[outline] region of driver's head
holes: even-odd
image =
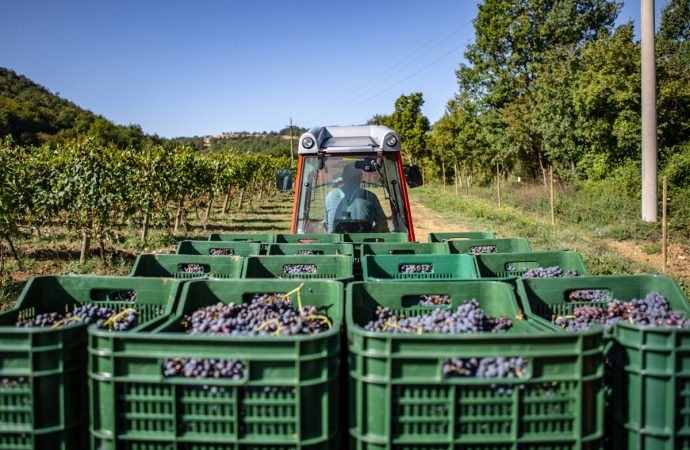
[[[354,184],[358,185],[361,184],[362,178],[362,171],[356,168],[354,163],[349,163],[344,167],[342,175],[343,183],[348,184]]]

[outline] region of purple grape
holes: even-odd
[[[301,310],[294,307],[289,299],[280,294],[255,294],[250,303],[218,303],[198,309],[184,319],[183,324],[187,333],[195,335],[205,334],[238,336],[245,335],[255,336],[311,334],[320,333],[328,330],[330,326],[328,318],[320,313],[316,307],[312,305],[303,306]]]
[[[579,331],[588,329],[591,324],[599,324],[608,329],[617,322],[625,322],[637,325],[648,326],[684,328],[690,328],[690,320],[686,316],[679,312],[671,310],[668,302],[659,292],[649,292],[644,299],[633,299],[629,301],[614,299],[605,307],[590,305],[579,306],[575,308],[572,315],[555,318],[554,323],[569,331]]]
[[[452,334],[486,332],[504,332],[512,326],[512,321],[506,317],[490,317],[480,307],[476,300],[472,299],[462,304],[455,310],[443,308],[438,308],[424,315],[406,317],[400,316],[387,307],[379,307],[376,311],[376,317],[364,326],[367,331],[395,333],[439,333]]]

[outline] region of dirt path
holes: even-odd
[[[428,234],[434,232],[469,231],[473,231],[464,224],[457,224],[449,222],[438,214],[434,212],[423,204],[414,196],[410,196],[410,206],[416,241],[423,242],[428,242]]]
[[[648,264],[660,272],[663,272],[663,262],[661,253],[653,254],[647,254],[642,251],[642,248],[650,243],[646,242],[641,243],[636,241],[617,241],[608,239],[602,241],[611,249],[623,256],[636,261]],[[668,250],[667,262],[668,264],[668,271],[673,274],[690,280],[690,249],[679,244],[670,244]]]

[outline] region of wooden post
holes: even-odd
[[[84,264],[86,259],[89,255],[90,243],[90,234],[88,229],[84,228],[82,232],[82,242],[80,254],[80,258],[79,263]]]
[[[212,208],[214,197],[214,192],[212,188],[209,194],[209,199],[207,207],[205,214],[204,223],[203,227],[205,231],[209,220]]]
[[[465,178],[466,188],[466,195],[469,195],[470,181],[470,174],[467,170],[466,164],[467,163],[463,162],[463,173]]]
[[[445,163],[442,159],[442,173],[443,189],[445,193],[446,191],[446,176],[445,167]]]
[[[144,214],[141,236],[142,241],[145,241],[147,237],[148,232],[149,220],[149,214],[148,209]]]
[[[666,269],[667,267],[668,252],[667,251],[667,191],[668,177],[664,175],[663,180],[663,189],[662,193],[663,197],[662,202],[662,252],[663,268]]]
[[[242,189],[239,197],[237,209],[240,210],[242,209],[243,200],[244,198],[244,194],[245,190],[243,189]]]
[[[182,197],[179,201],[176,214],[174,228],[174,233],[177,234],[181,223],[182,214],[183,202],[184,197]]]
[[[454,172],[455,190],[455,194],[457,197],[458,193],[458,171],[457,162],[455,162],[454,165]]]
[[[501,208],[501,200],[500,181],[500,167],[498,162],[497,165],[497,185],[498,203],[498,207]]]
[[[551,224],[555,226],[555,199],[554,195],[553,178],[553,168],[551,165],[550,170],[550,195],[551,217]]]
[[[227,214],[229,204],[230,194],[230,188],[228,188],[227,192],[226,192],[223,204],[222,211],[223,214]]]

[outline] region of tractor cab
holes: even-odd
[[[406,186],[415,187],[422,184],[421,175],[417,166],[404,167],[401,160],[400,139],[397,133],[384,126],[353,126],[349,127],[319,127],[311,129],[300,137],[294,206],[292,220],[292,234],[315,233],[355,233],[406,232],[410,241],[414,241],[414,234]]]

